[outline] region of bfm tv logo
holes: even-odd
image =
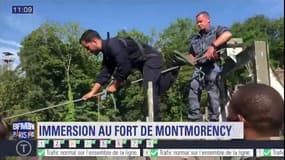
[[[33,123],[30,121],[16,121],[18,122],[13,122],[13,139],[17,140],[20,139],[33,139],[35,136],[35,127],[34,123]]]

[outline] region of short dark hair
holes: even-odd
[[[239,114],[243,116],[251,125],[254,129],[264,135],[273,136],[278,136],[280,129],[282,128],[284,115],[284,101],[280,94],[276,90],[271,87],[264,84],[249,84],[242,86],[238,87],[237,91],[235,91],[231,100],[229,106],[235,114]]]
[[[97,31],[90,29],[87,30],[82,34],[80,39],[79,42],[80,43],[83,41],[89,42],[92,41],[93,38],[96,38],[101,39],[101,37]]]
[[[196,18],[201,15],[208,15],[206,16],[210,17],[209,13],[206,11],[203,11],[199,12],[196,16]]]

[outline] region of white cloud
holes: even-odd
[[[7,15],[3,17],[3,23],[9,27],[7,28],[10,28],[18,32],[24,33],[25,34],[29,33],[40,25],[42,21],[40,16],[34,15]]]
[[[15,42],[17,41],[7,40],[0,38],[0,45],[2,43],[6,45],[17,47],[23,47],[19,44],[21,43]]]
[[[12,48],[3,46],[0,46],[0,50],[1,54],[4,52],[10,52],[16,54],[19,52],[19,49]]]

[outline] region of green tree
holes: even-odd
[[[284,68],[284,61],[282,57],[284,57],[284,17],[278,19],[274,19],[272,20],[268,18],[263,15],[257,15],[246,20],[245,22],[241,23],[234,23],[231,27],[232,32],[235,38],[236,37],[240,37],[243,39],[245,47],[250,47],[253,43],[256,40],[269,42],[269,52],[270,62],[273,66],[277,67],[281,67]]]
[[[114,94],[104,100],[104,96],[95,98],[88,101],[84,101],[74,104],[73,101],[80,98],[89,91],[92,86],[96,76],[100,70],[102,56],[90,55],[85,48],[81,47],[78,41],[82,31],[78,25],[74,24],[70,24],[60,25],[52,23],[45,23],[24,38],[22,42],[22,47],[19,53],[21,64],[17,70],[8,72],[1,70],[0,77],[0,106],[1,112],[8,111],[8,116],[50,106],[64,102],[70,102],[67,105],[36,113],[25,117],[32,120],[65,121],[135,121],[139,119],[144,120],[143,114],[146,110],[144,103],[144,94],[142,88],[141,83],[133,84],[127,83],[141,78],[141,74],[137,71],[130,75],[124,87]],[[276,67],[284,67],[284,60],[279,57],[284,57],[284,18],[273,20],[268,19],[264,16],[260,15],[248,19],[243,23],[236,23],[232,25],[231,29],[234,36],[243,38],[245,47],[251,46],[254,40],[264,40],[269,42],[270,56],[270,63]],[[189,18],[183,19],[179,18],[157,35],[154,28],[150,37],[135,29],[129,32],[123,31],[119,31],[117,36],[122,37],[131,37],[140,42],[150,44],[163,53],[165,61],[173,55],[173,51],[177,50],[183,53],[188,52],[189,40],[197,31],[195,24]],[[166,94],[161,97],[161,113],[164,121],[182,121],[187,119],[189,81],[193,71],[193,66],[185,66],[180,68],[180,72],[178,78]],[[249,79],[244,68],[237,71],[227,78],[231,87],[238,83],[246,83]],[[207,105],[206,94],[202,95],[202,107]],[[108,84],[102,87],[106,88]]]
[[[185,119],[187,114],[188,106],[188,99],[187,101],[188,94],[188,90],[189,82],[193,70],[193,66],[185,66],[180,69],[179,75],[176,81],[168,91],[162,98],[161,103],[161,107],[163,116],[163,120],[168,121],[181,121]],[[158,40],[155,44],[156,48],[159,48],[162,52],[164,56],[166,61],[172,56],[175,50],[179,51],[183,53],[187,53],[189,49],[190,41],[189,41],[193,34],[195,34],[197,30],[195,24],[189,18],[183,19],[178,18],[175,22],[170,24],[170,26],[160,33]]]
[[[268,31],[270,36],[269,43],[270,54],[269,55],[271,64],[276,68],[277,67],[285,68],[284,67],[284,17],[277,19],[271,21],[271,23],[269,31]]]
[[[36,96],[39,100],[36,104],[30,107],[34,109],[45,107],[61,103],[66,101],[66,99],[71,103],[66,106],[47,110],[41,113],[40,119],[45,120],[62,120],[71,121],[76,120],[76,112],[74,104],[72,102],[74,97],[81,97],[84,92],[87,92],[92,84],[94,74],[96,73],[96,68],[98,68],[97,62],[97,58],[88,57],[86,51],[81,48],[78,41],[79,33],[79,27],[74,24],[69,24],[62,26],[55,24],[49,24],[47,23],[42,25],[25,38],[22,43],[22,48],[19,54],[21,62],[21,67],[25,74],[25,78],[31,83],[35,85],[33,93],[37,93]],[[92,107],[89,103],[84,104],[84,109]],[[77,111],[81,114],[84,110]],[[34,101],[31,98],[27,100]]]
[[[284,59],[283,61],[284,53],[284,18],[274,19],[270,19],[262,15],[258,15],[247,19],[245,22],[241,22],[235,23],[231,26],[231,30],[233,34],[233,37],[239,37],[243,39],[244,44],[244,48],[252,47],[255,41],[264,41],[268,42],[269,46],[269,54],[270,64],[275,67],[280,67],[284,68]],[[237,84],[244,84],[249,82],[253,80],[251,76],[251,71],[254,64],[250,63],[242,68],[241,68],[230,74],[227,78],[228,85],[232,88]]]
[[[29,95],[29,90],[31,86],[28,81],[25,80],[20,74],[18,70],[13,70],[15,71],[3,71],[0,76],[0,113],[6,118],[19,114],[21,114],[24,112],[28,112],[30,108],[24,104],[26,104],[26,99]],[[7,121],[10,122],[10,119]]]

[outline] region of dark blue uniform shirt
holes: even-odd
[[[113,74],[114,79],[122,81],[123,80],[127,79],[133,68],[140,68],[144,63],[143,59],[138,58],[138,52],[140,52],[139,48],[137,45],[137,43],[132,40],[126,38],[124,42],[122,39],[116,37],[108,39],[102,41],[102,46],[103,58],[102,69],[98,76],[97,77],[95,82],[96,82],[102,85],[108,81]],[[142,44],[143,48],[145,54],[152,53],[157,53],[159,54],[156,50],[149,46],[145,44]]]
[[[226,27],[222,26],[218,26],[216,27],[211,27],[209,31],[200,31],[198,34],[194,35],[192,39],[191,40],[190,49],[189,53],[193,54],[193,56],[201,56],[206,52],[208,48],[211,44],[214,41],[223,33],[226,31],[228,31],[230,30]]]

